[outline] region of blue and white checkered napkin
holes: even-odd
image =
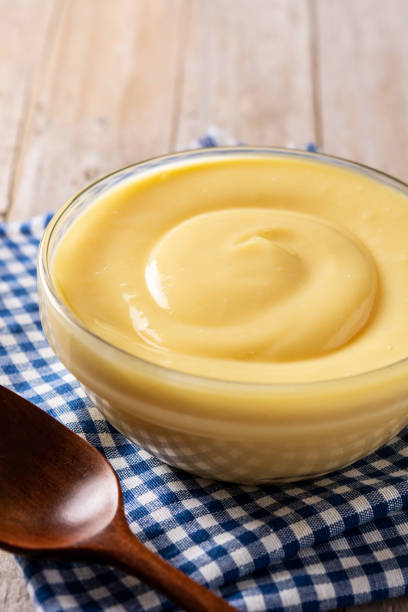
[[[376,453],[345,470],[313,480],[281,486],[252,487],[228,485],[195,478],[165,465],[112,428],[92,405],[77,382],[54,356],[42,333],[37,305],[35,261],[38,243],[49,216],[44,216],[23,224],[0,225],[0,383],[13,389],[38,405],[100,449],[107,457],[119,475],[124,495],[127,518],[134,533],[153,550],[198,581],[216,590],[240,611],[309,611],[332,609],[408,593],[408,515],[408,431],[404,432]],[[49,562],[20,559],[33,598],[39,610],[53,611],[106,610],[158,611],[175,609],[172,604],[133,577],[107,567],[81,563]],[[215,145],[214,134],[210,134],[202,144]]]

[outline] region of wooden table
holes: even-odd
[[[371,165],[408,180],[408,0],[0,0],[0,217],[11,220],[24,219],[46,210],[54,210],[79,188],[101,174],[134,161],[186,146],[211,124],[220,126],[245,143],[276,145],[316,143],[322,150]],[[11,556],[0,553],[0,611],[5,612],[27,612],[32,610],[20,572]],[[408,598],[360,607],[360,612],[393,612],[408,610]]]

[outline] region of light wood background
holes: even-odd
[[[54,210],[79,188],[101,174],[134,161],[186,146],[211,124],[219,126],[249,144],[285,145],[291,142],[301,146],[312,140],[324,151],[366,163],[408,180],[408,0],[0,0],[0,218],[25,219],[44,210]],[[12,557],[0,552],[0,612],[32,612],[22,576]],[[408,610],[408,598],[353,609],[362,612],[402,612]]]

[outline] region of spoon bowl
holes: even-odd
[[[66,559],[91,560],[115,566],[135,575],[162,592],[186,610],[193,612],[225,612],[233,610],[229,604],[166,562],[143,545],[131,532],[126,521],[119,481],[114,471],[103,455],[87,442],[39,408],[13,392],[0,385],[0,547],[15,553]]]
[[[1,414],[0,454],[0,539],[2,546],[15,549],[52,550],[78,544],[92,537],[109,525],[120,508],[120,493],[116,475],[97,450],[70,430],[38,408],[19,397],[16,408],[16,394],[2,387],[0,396]]]

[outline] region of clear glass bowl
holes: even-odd
[[[90,331],[61,301],[52,279],[51,264],[56,247],[73,222],[103,193],[122,182],[152,171],[207,158],[216,159],[226,156],[247,156],[251,154],[311,159],[355,170],[408,194],[408,187],[395,179],[369,168],[340,159],[320,154],[262,147],[228,147],[191,151],[165,156],[127,167],[102,178],[79,193],[56,214],[46,229],[39,251],[38,280],[42,324],[49,343],[61,361],[85,387],[93,402],[111,423],[126,436],[167,463],[203,477],[249,484],[289,481],[313,477],[341,468],[365,456],[387,442],[408,423],[408,360],[403,360],[386,367],[354,376],[327,381],[295,384],[253,384],[210,379],[165,368],[138,358],[110,344]]]

